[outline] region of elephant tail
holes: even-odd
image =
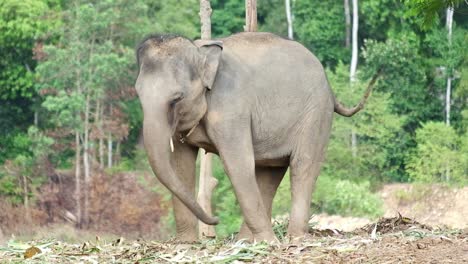
[[[364,106],[367,100],[370,95],[373,88],[376,82],[382,71],[382,69],[380,69],[372,78],[372,79],[369,84],[364,95],[358,104],[352,108],[348,108],[345,106],[335,98],[334,108],[334,112],[341,115],[346,117],[350,117],[352,116],[364,108]]]

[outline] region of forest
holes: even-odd
[[[142,144],[143,113],[134,87],[138,72],[134,49],[144,37],[153,33],[175,33],[194,39],[200,38],[199,1],[193,0],[105,0],[101,1],[67,0],[0,0],[0,243],[12,235],[30,237],[48,233],[65,240],[75,240],[90,234],[166,239],[174,235],[174,221],[171,211],[170,193],[159,183],[150,168]],[[377,192],[388,184],[398,183],[426,185],[441,185],[454,190],[468,185],[468,5],[463,1],[401,0],[381,0],[361,1],[353,16],[354,0],[334,1],[304,0],[264,0],[257,2],[258,31],[269,32],[300,42],[317,56],[324,66],[336,97],[350,107],[359,101],[372,76],[380,69],[382,73],[363,111],[352,118],[346,118],[335,115],[330,143],[311,206],[314,213],[368,218],[375,220],[384,215],[383,202]],[[228,237],[239,230],[243,219],[229,180],[217,156],[213,161],[213,174],[218,181],[212,200],[214,214],[220,217],[220,223],[216,228],[218,237]],[[244,31],[245,17],[245,2],[241,0],[211,0],[212,37],[217,38]],[[275,198],[273,212],[274,218],[287,215],[290,208],[290,182],[286,175]],[[434,7],[422,15],[419,9],[424,2],[432,3]],[[457,3],[453,8],[444,8],[444,2]]]

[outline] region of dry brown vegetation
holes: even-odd
[[[36,206],[27,209],[23,206],[14,205],[4,200],[0,200],[0,243],[2,234],[4,238],[14,234],[18,236],[35,237],[47,229],[51,230],[58,226],[61,229],[71,230],[74,226],[86,232],[95,232],[101,234],[123,234],[128,237],[139,237],[157,239],[164,238],[168,232],[160,219],[168,214],[168,204],[159,193],[151,189],[157,186],[153,177],[145,173],[122,173],[108,174],[104,172],[96,173],[90,185],[90,208],[89,222],[84,226],[78,227],[75,215],[75,204],[73,175],[65,172],[59,172],[38,190]],[[145,186],[140,182],[146,182]]]

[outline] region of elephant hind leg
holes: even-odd
[[[308,233],[308,221],[310,217],[310,206],[313,190],[323,162],[327,145],[329,140],[329,135],[331,127],[331,118],[327,119],[324,115],[315,122],[311,122],[308,132],[303,134],[297,147],[291,156],[290,167],[291,193],[291,203],[292,205],[288,230],[288,235],[294,238],[301,238]]]
[[[255,171],[257,183],[259,187],[265,208],[268,215],[270,219],[272,215],[272,203],[277,190],[285,174],[287,167],[256,167]],[[237,239],[245,239],[248,241],[253,241],[253,235],[247,225],[245,221],[244,221],[237,236]]]

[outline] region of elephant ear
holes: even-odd
[[[211,89],[214,82],[220,61],[221,53],[222,53],[223,45],[222,41],[210,40],[196,40],[195,44],[199,49],[200,54],[201,52],[202,58],[201,62],[199,65],[199,71],[201,75],[203,85],[208,89]]]

